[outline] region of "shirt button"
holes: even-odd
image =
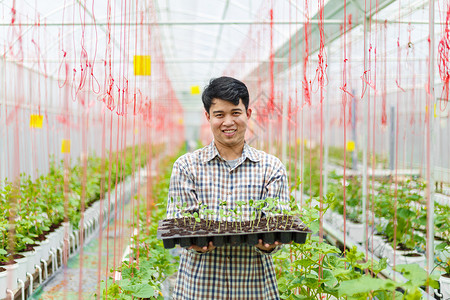
[[[232,194],[231,190],[229,193],[228,191],[228,195],[231,195]]]
[[[227,260],[230,260],[231,258],[231,256],[227,256]]]

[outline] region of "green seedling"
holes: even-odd
[[[271,216],[273,213],[274,215],[274,210],[276,206],[276,199],[272,198],[268,198],[266,199],[267,207],[266,209],[267,213],[267,229],[269,232],[269,227]]]
[[[225,210],[226,204],[227,206],[227,201],[225,200],[222,201],[218,200],[220,201],[219,204],[220,207],[219,212],[220,218],[219,225],[218,229],[220,233],[220,229],[221,221],[225,220],[225,231],[227,228],[227,218],[228,216]]]
[[[195,231],[196,224],[201,222],[201,220],[198,213],[196,212],[194,212],[193,215],[194,221],[195,219],[193,230]]]
[[[279,209],[275,211],[276,217],[275,215],[276,220],[276,224],[275,228],[277,228],[278,223],[279,219],[279,215],[281,214],[281,209],[280,211]]]
[[[183,217],[183,221],[185,227],[186,225],[186,216],[188,216],[189,214],[186,215],[186,212],[185,211],[187,207],[187,203],[185,201],[181,206],[181,203],[175,206],[177,207],[177,208],[180,212]]]
[[[204,212],[204,213],[206,216],[207,221],[206,221],[208,228],[209,228],[212,222],[213,218],[212,216],[214,215],[214,211],[210,209],[206,209]]]
[[[265,200],[258,200],[256,201],[255,202],[255,207],[258,214],[258,221],[257,226],[258,228],[262,215],[262,210],[266,203]]]
[[[237,208],[233,208],[235,209],[230,209],[229,211],[232,218],[233,222],[235,225],[235,230],[237,233],[237,220],[236,222],[237,218],[238,212]]]
[[[254,209],[251,213],[251,219],[250,223],[251,227],[251,231],[255,230],[254,229],[254,227],[256,216],[256,212]]]
[[[241,224],[243,220],[243,218],[242,218],[244,213],[243,211],[243,207],[246,203],[246,201],[235,201],[236,205],[238,205],[239,211],[237,214],[239,218],[240,231],[241,229],[242,231],[242,227]]]

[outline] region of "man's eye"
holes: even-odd
[[[241,114],[240,112],[234,112],[233,115],[237,116]]]
[[[222,117],[222,114],[217,114],[214,116],[218,117]]]

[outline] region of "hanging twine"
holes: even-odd
[[[446,18],[444,34],[438,45],[438,60],[439,74],[441,79],[443,83],[443,88],[441,98],[445,100],[440,102],[448,102],[449,89],[450,75],[449,60],[450,38],[449,28],[450,10],[448,6],[446,14]]]

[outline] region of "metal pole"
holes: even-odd
[[[426,246],[427,268],[428,273],[432,272],[434,265],[434,185],[433,166],[434,161],[431,152],[433,127],[434,111],[434,77],[435,69],[434,65],[435,59],[435,53],[434,48],[435,44],[434,23],[435,0],[429,0],[429,34],[430,38],[429,49],[429,97],[427,102],[428,112],[428,117],[426,139],[426,157],[427,161],[426,172],[426,176],[427,186],[426,190],[427,212],[427,239]]]
[[[324,139],[323,143],[324,151],[322,171],[323,173],[323,195],[327,195],[328,176],[329,152],[329,117],[330,105],[329,96],[330,92],[328,89],[329,85],[327,85],[326,95],[325,108],[324,124],[323,128],[324,132]],[[328,49],[327,53],[331,53],[330,48],[328,45]],[[327,68],[327,74],[329,69],[330,68]],[[327,76],[329,75],[328,73]]]
[[[361,210],[362,214],[361,219],[363,225],[367,228],[366,220],[367,208],[367,148],[368,138],[367,134],[368,122],[367,118],[368,110],[368,93],[366,92],[363,97],[362,102],[361,102],[364,107],[363,128],[362,127],[363,133],[363,156],[362,179],[362,189]],[[366,39],[368,29],[367,22],[367,10],[365,13],[366,15],[364,25],[364,70],[368,70],[368,59],[366,55],[368,51],[367,38]],[[367,237],[367,233],[364,229],[363,238],[363,245],[366,246]],[[354,108],[353,115],[355,115],[356,110]],[[356,130],[355,132],[355,144],[356,142]],[[367,2],[366,5],[367,8]],[[367,250],[366,253],[367,256]]]
[[[395,108],[392,104],[390,111],[390,120],[391,118],[389,133],[389,168],[392,172],[395,168],[395,121],[396,123],[395,114]]]
[[[113,22],[109,23],[101,22],[88,22],[84,23],[78,22],[71,22],[61,23],[57,22],[49,23],[37,23],[33,22],[13,23],[0,23],[0,27],[3,26],[8,27],[12,26],[31,27],[44,27],[79,26],[128,26],[132,27],[143,26],[197,26],[220,25],[271,25],[271,20],[264,21],[246,20],[225,20],[215,21],[183,20],[181,21],[159,21],[138,23],[126,22]],[[401,21],[395,20],[380,20],[372,19],[371,22],[374,23],[404,24],[423,25],[430,24],[429,21],[421,20],[405,20]],[[277,25],[301,25],[307,23],[304,21],[274,20],[272,24]],[[339,25],[345,22],[341,19],[328,19],[322,21],[326,25]],[[316,19],[311,19],[307,21],[310,24],[317,24],[320,22]],[[446,25],[442,22],[437,22],[436,25]],[[353,28],[354,28],[361,24],[354,24]]]
[[[357,135],[356,122],[356,99],[355,97],[351,97],[352,116],[351,115],[352,131],[352,139],[355,145],[355,149],[352,153],[352,169],[357,170],[358,168],[357,163],[358,165],[357,157],[358,157],[357,153],[358,153]],[[363,105],[364,105],[365,109],[366,109],[367,104],[366,106],[367,99],[364,100],[366,100]],[[352,91],[353,95],[357,94],[355,90]],[[366,119],[362,118],[364,119],[364,124],[366,123]],[[367,116],[367,111],[366,114]]]
[[[133,22],[113,22],[109,23],[101,22],[87,22],[83,23],[79,22],[68,22],[62,23],[58,22],[39,24],[33,22],[13,23],[0,23],[0,26],[4,26],[8,27],[12,26],[31,27],[37,26],[44,27],[79,26],[128,26],[132,27],[143,26],[198,26],[221,25],[268,25],[272,24],[277,25],[288,25],[305,24],[305,21],[275,20],[272,22],[269,20],[265,21],[245,20],[215,20],[211,21],[189,20],[183,20],[179,21],[162,21],[131,23]],[[324,20],[324,24],[338,25],[344,22],[340,19],[330,19]],[[307,22],[311,24],[319,24],[318,20],[311,19]]]
[[[285,91],[283,99],[285,100],[283,101],[282,114],[282,161],[285,165],[288,163],[287,158],[287,147],[289,144],[287,140],[288,134],[287,135],[288,127],[288,112],[289,98],[289,94],[288,85],[289,81],[287,78],[285,81]]]

